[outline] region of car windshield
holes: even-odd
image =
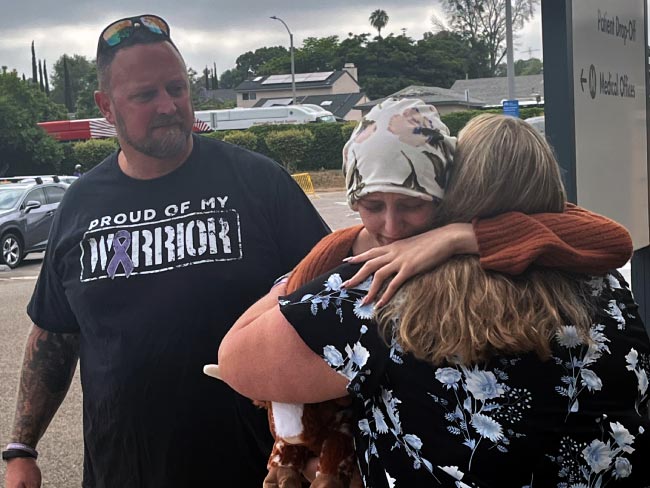
[[[325,115],[323,116],[316,117],[319,122],[336,122],[336,118],[332,115]]]
[[[17,204],[24,192],[24,188],[14,188],[4,187],[0,186],[0,210],[5,210],[12,209]]]

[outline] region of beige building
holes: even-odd
[[[319,103],[324,109],[329,110],[326,98],[332,98],[329,104],[347,94],[354,102],[345,113],[334,113],[338,118],[346,120],[359,120],[361,116],[361,111],[352,109],[353,105],[368,101],[367,97],[360,92],[357,69],[352,63],[347,63],[343,70],[309,73],[295,73],[295,80],[296,99],[297,103],[315,103],[311,100],[307,102],[306,99],[316,97],[323,100],[325,104]],[[243,82],[234,89],[237,95],[237,107],[246,108],[257,106],[288,105],[292,102],[293,98],[291,74],[283,74],[279,75],[259,76]]]

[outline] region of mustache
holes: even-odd
[[[160,115],[155,118],[150,125],[150,128],[155,128],[162,127],[170,125],[184,125],[184,120],[180,117],[176,115],[169,116],[167,115]]]

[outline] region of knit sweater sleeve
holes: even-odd
[[[479,246],[480,260],[482,268],[512,274],[519,274],[533,263],[544,266],[582,273],[600,274],[623,265],[630,259],[633,249],[631,237],[625,227],[610,219],[568,203],[564,213],[547,213],[528,215],[517,212],[511,212],[492,218],[474,220],[473,226]]]
[[[289,277],[287,284],[287,293],[291,293],[303,285],[320,275],[342,264],[342,260],[349,255],[352,246],[357,236],[363,227],[362,224],[338,230],[328,235],[321,239],[301,262],[294,268]]]

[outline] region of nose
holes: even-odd
[[[177,110],[175,103],[175,99],[165,90],[161,90],[157,98],[157,112],[160,114],[173,115]]]
[[[404,234],[404,229],[403,220],[401,216],[393,209],[391,208],[386,210],[385,216],[384,231],[385,237],[397,240],[406,237]]]

